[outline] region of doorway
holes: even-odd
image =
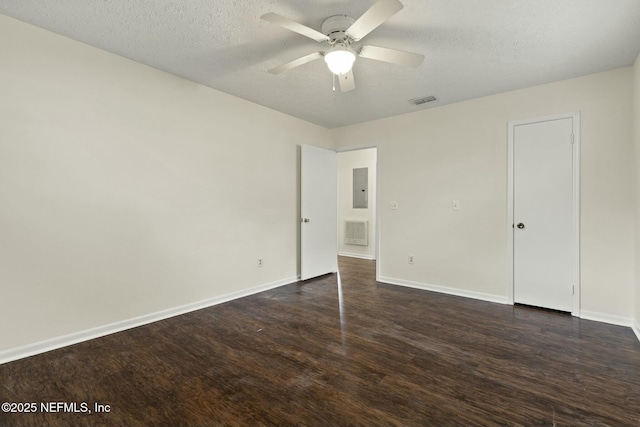
[[[340,148],[335,151],[312,146],[300,145],[298,153],[299,178],[298,185],[299,196],[298,225],[298,268],[300,280],[305,280],[337,271],[338,241],[344,241],[345,231],[343,227],[338,227],[338,180],[337,157],[344,153],[372,150],[368,157],[373,159],[371,163],[366,163],[355,169],[367,168],[367,210],[371,216],[366,219],[368,226],[367,239],[372,255],[357,256],[367,259],[378,259],[379,249],[377,210],[377,195],[379,184],[377,145]],[[379,263],[376,263],[376,278],[379,277]],[[346,254],[342,251],[341,255],[352,256],[356,253]]]
[[[339,152],[337,156],[338,184],[338,255],[371,260],[376,260],[376,246],[377,166],[377,147]]]
[[[517,303],[569,312],[577,317],[579,313],[579,113],[571,113],[526,120],[509,122],[508,163],[509,167],[508,212],[508,267],[509,303]]]

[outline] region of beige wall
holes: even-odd
[[[635,265],[636,269],[635,282],[635,331],[640,339],[640,56],[639,54],[633,67],[633,112],[634,134],[635,160],[635,181],[636,221],[635,236],[636,240]]]
[[[335,146],[347,145],[354,140],[379,145],[380,203],[380,274],[384,280],[436,289],[497,301],[506,301],[507,171],[507,125],[509,121],[575,111],[581,112],[581,272],[582,278],[581,309],[585,317],[629,324],[633,317],[634,257],[634,178],[631,108],[631,67],[611,71],[459,103],[332,130]],[[388,201],[398,201],[399,209],[394,211],[387,209]],[[462,205],[459,211],[452,211],[450,203],[458,199]],[[409,265],[406,258],[410,252],[415,255],[415,265]]]
[[[0,324],[17,326],[0,330],[0,354],[68,334],[74,334],[201,301],[293,280],[296,276],[297,204],[296,144],[348,146],[354,139],[379,144],[382,276],[409,284],[429,284],[470,296],[499,300],[506,298],[506,138],[508,121],[564,112],[582,111],[582,310],[609,320],[633,318],[634,270],[634,219],[634,167],[631,118],[632,86],[638,94],[639,67],[622,69],[333,130],[328,130],[70,40],[0,15],[0,248]],[[640,319],[640,283],[636,283],[636,319]],[[451,212],[451,200],[461,201],[461,211]],[[397,212],[386,209],[391,200],[400,203]],[[407,265],[407,254],[415,254],[416,265]],[[256,257],[264,258],[264,268],[256,269]]]
[[[371,259],[375,258],[376,199],[376,164],[377,150],[373,148],[343,152],[337,154],[338,176],[338,250],[340,255],[350,256]],[[369,196],[367,209],[353,209],[353,168],[368,168],[368,190]],[[345,220],[368,220],[368,246],[349,245],[345,244]]]
[[[328,130],[193,83],[0,15],[0,203],[0,337],[0,354],[6,350],[207,299],[296,278],[297,195],[296,144],[329,145]],[[256,257],[264,257],[264,268],[256,268]]]

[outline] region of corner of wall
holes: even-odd
[[[634,155],[635,187],[635,252],[634,256],[635,262],[635,323],[634,331],[640,340],[640,53],[633,64],[633,107],[632,114]]]

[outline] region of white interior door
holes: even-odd
[[[301,152],[301,252],[301,279],[306,280],[310,278],[337,271],[337,159],[336,152],[313,146],[301,145]]]
[[[574,269],[576,265],[574,198],[574,157],[573,118],[566,118],[515,125],[513,129],[513,252],[514,302],[564,311],[573,311]]]

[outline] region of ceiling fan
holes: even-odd
[[[263,20],[270,22],[319,42],[326,42],[330,47],[325,51],[318,51],[294,60],[269,70],[273,74],[279,74],[323,57],[331,72],[339,79],[340,88],[342,92],[353,90],[355,86],[352,67],[357,56],[405,66],[416,67],[424,61],[424,55],[388,48],[370,45],[356,46],[356,43],[402,9],[403,5],[397,0],[379,0],[357,20],[346,15],[335,15],[328,18],[322,23],[321,32],[294,21],[275,13],[268,13],[262,16]]]

